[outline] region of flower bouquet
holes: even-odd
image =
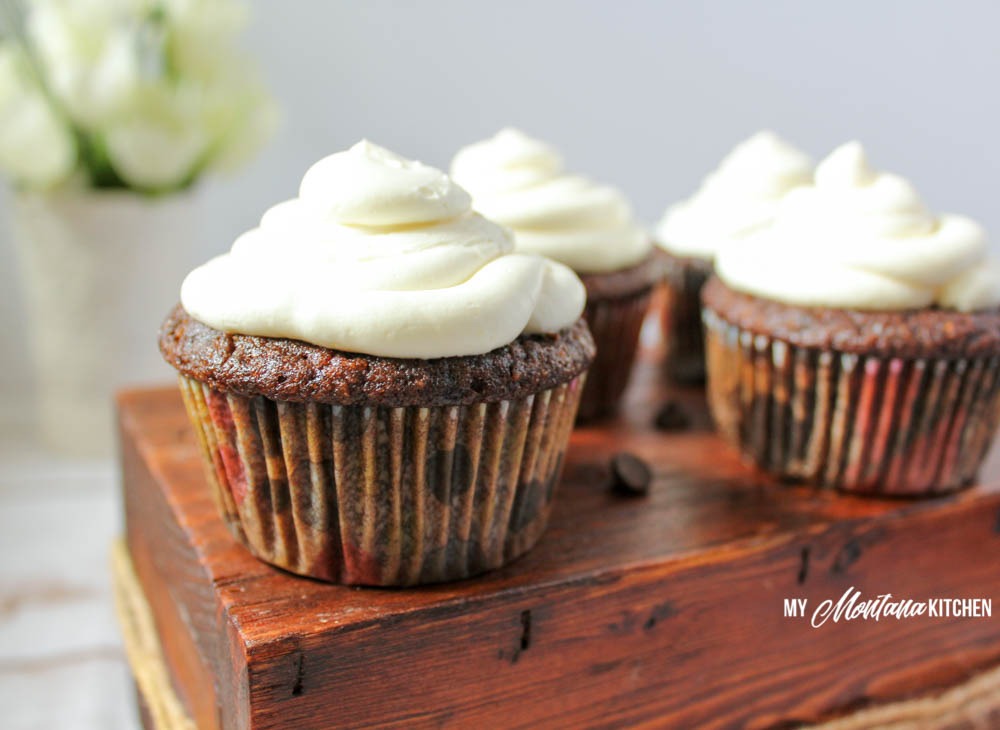
[[[5,27],[0,42],[0,170],[11,180],[14,238],[20,254],[29,344],[40,391],[35,408],[45,441],[65,452],[106,453],[110,444],[110,392],[114,386],[164,375],[150,333],[176,293],[176,282],[198,257],[195,183],[207,172],[233,169],[257,152],[276,124],[276,108],[237,41],[247,18],[246,7],[236,0],[32,0],[24,4],[3,4]]]

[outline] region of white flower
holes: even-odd
[[[22,179],[55,180],[56,171],[67,159],[79,161],[80,173],[97,185],[123,185],[141,190],[164,191],[190,184],[198,175],[214,167],[231,168],[255,152],[275,127],[276,109],[236,42],[246,20],[246,5],[238,0],[29,0],[25,45],[37,73],[25,76],[36,81],[32,93],[10,92],[5,127],[11,130],[1,145],[0,162]],[[26,151],[7,140],[23,140],[30,134],[61,140],[47,143],[45,154],[32,150],[37,171],[25,173]],[[6,81],[8,87],[22,89],[23,81]]]
[[[248,96],[244,101],[240,118],[220,136],[212,162],[221,170],[232,171],[252,158],[272,135],[278,125],[280,116],[277,107],[270,97],[262,93],[257,93]]]
[[[212,166],[225,170],[232,170],[252,157],[271,135],[277,125],[278,113],[275,105],[245,63],[241,70],[234,66],[231,74],[223,75],[203,86],[202,122],[212,140],[210,162]]]
[[[70,129],[56,113],[40,88],[35,84],[25,58],[18,48],[10,44],[2,44],[0,48],[0,165],[18,184],[37,189],[50,188],[70,177],[77,161],[76,145]]]
[[[170,29],[167,43],[172,68],[180,75],[208,83],[231,74],[234,69],[246,68],[244,60],[236,47],[236,38],[246,25],[247,15],[245,6],[232,0],[166,0],[164,6]]]
[[[211,142],[211,138],[200,122],[201,100],[196,90],[182,89],[174,91],[162,86],[151,86],[140,93],[128,114],[110,126],[105,135],[107,156],[116,173],[129,185],[139,189],[162,190],[182,186],[194,175]]]
[[[138,3],[53,0],[37,0],[28,21],[29,36],[38,55],[48,83],[53,93],[76,123],[86,129],[96,129],[119,113],[137,89],[140,79],[140,25],[128,14],[137,12]]]

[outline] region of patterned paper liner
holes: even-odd
[[[591,331],[597,350],[595,360],[591,366],[580,404],[579,421],[586,421],[609,415],[615,411],[628,383],[638,346],[639,336],[652,294],[653,286],[648,286],[631,296],[612,298],[595,298],[588,301],[584,313],[584,317]]]
[[[706,372],[704,339],[701,316],[701,290],[711,275],[712,268],[710,263],[665,255],[665,288],[664,305],[661,311],[661,326],[666,349],[666,367],[668,375],[672,380],[682,383],[699,383],[704,381]]]
[[[1000,419],[1000,356],[977,359],[906,359],[866,356],[800,347],[741,329],[705,308],[709,405],[721,433],[759,467],[783,477],[853,492],[881,495],[919,496],[950,492],[971,484],[991,444]]]
[[[184,400],[209,465],[209,478],[220,513],[236,537],[258,558],[298,574],[345,584],[397,586],[457,580],[502,566],[532,548],[545,528],[585,377],[583,373],[566,384],[517,400],[462,406],[388,408],[284,402],[220,392],[185,376],[179,378]]]

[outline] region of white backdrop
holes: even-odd
[[[1000,207],[996,201],[1000,176],[999,3],[988,2],[708,2],[580,2],[535,0],[403,2],[340,0],[255,1],[248,40],[286,114],[281,131],[261,157],[234,179],[209,181],[203,188],[206,213],[200,237],[205,257],[226,249],[239,232],[253,225],[266,206],[293,195],[302,173],[318,157],[349,145],[362,136],[427,162],[445,166],[456,148],[512,123],[559,146],[572,168],[625,189],[642,220],[655,221],[666,204],[687,194],[733,144],[762,127],[770,127],[818,157],[849,137],[864,140],[876,165],[910,176],[933,209],[966,213],[983,221],[1000,240]],[[0,224],[0,407],[12,405],[31,377],[25,362],[17,277],[6,226]],[[154,347],[153,334],[135,347]],[[7,219],[6,196],[2,194],[0,215]]]

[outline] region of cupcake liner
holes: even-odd
[[[288,402],[221,392],[188,377],[180,376],[181,393],[203,449],[216,502],[231,531],[258,558],[298,574],[346,584],[400,586],[462,579],[503,565],[529,550],[544,531],[585,378],[585,373],[564,384],[521,399],[463,406],[409,407],[345,406]]]
[[[973,482],[1000,423],[1000,357],[969,359],[901,359],[806,348],[743,330],[706,308],[705,313],[709,403],[720,432],[758,466],[780,476],[847,491],[881,495],[927,495],[957,490]]]
[[[660,312],[661,327],[666,348],[665,362],[668,376],[675,381],[683,383],[697,383],[705,380],[705,349],[701,315],[701,290],[712,273],[711,263],[699,260],[686,259],[664,254],[665,284],[664,305]]]
[[[589,299],[583,315],[591,331],[597,350],[595,360],[591,366],[580,404],[579,420],[584,421],[606,416],[614,412],[628,383],[638,346],[639,335],[651,298],[653,287],[648,285],[636,293],[625,297]]]

